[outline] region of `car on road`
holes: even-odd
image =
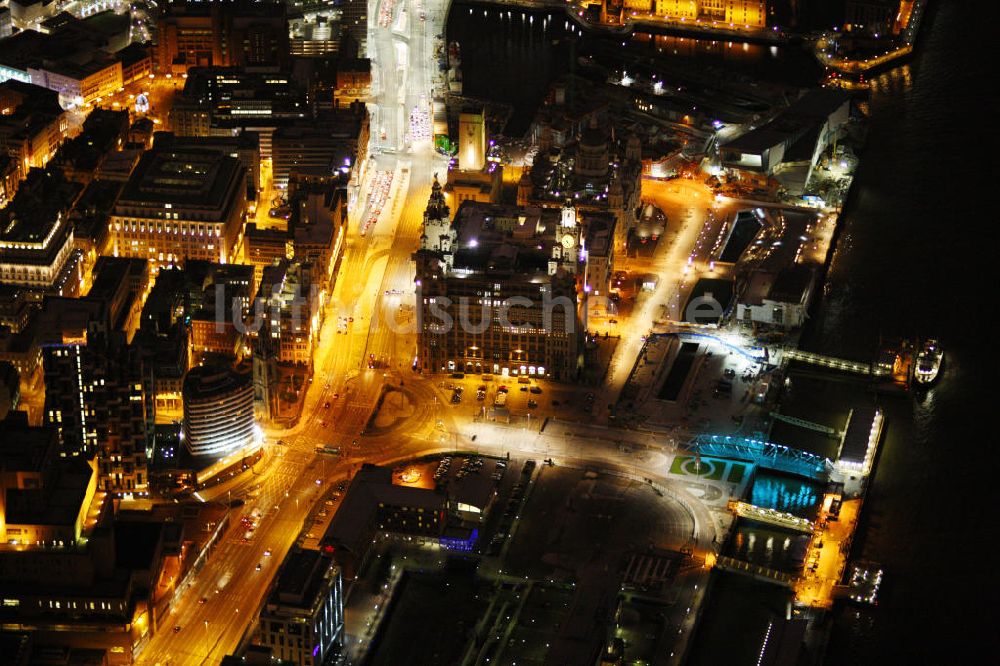
[[[271,555],[271,551],[272,550],[268,549],[263,552],[265,557],[270,557]]]
[[[498,387],[498,392],[505,393],[509,392],[508,391],[508,387],[506,385],[502,385]]]
[[[201,597],[198,602],[200,604],[198,605],[203,605],[208,602],[206,597]]]
[[[261,571],[262,567],[262,565],[261,563],[257,563],[255,567],[256,572],[257,571]]]
[[[323,406],[325,409],[329,409],[331,404],[329,401],[325,401]]]
[[[173,632],[175,633],[179,633],[181,631],[182,627],[179,625],[175,625],[173,628]]]
[[[542,393],[542,389],[537,386],[533,386],[529,389],[532,394],[540,394]]]
[[[528,409],[532,409],[537,407],[537,403],[534,399],[529,399],[527,403]]]

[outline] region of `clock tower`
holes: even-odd
[[[561,227],[566,228],[575,229],[577,225],[577,217],[575,209],[570,200],[567,200],[561,211]]]

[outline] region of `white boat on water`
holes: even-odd
[[[918,385],[928,385],[934,382],[938,377],[944,358],[944,353],[939,344],[936,340],[930,339],[925,342],[917,356],[914,372],[914,379]]]

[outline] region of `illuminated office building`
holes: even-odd
[[[250,377],[225,367],[200,366],[190,370],[184,380],[183,393],[184,424],[183,431],[184,443],[191,455],[198,457],[222,457],[256,443],[253,386]]]
[[[242,232],[244,214],[247,206],[246,169],[237,158],[221,154],[216,150],[166,147],[146,152],[130,177],[116,203],[109,224],[113,253],[117,256],[145,258],[155,267],[166,264],[177,264],[187,258],[227,263],[232,260]]]
[[[580,318],[586,306],[585,276],[587,250],[574,207],[565,205],[562,209],[514,206],[465,201],[451,221],[439,184],[435,182],[426,212],[421,248],[414,256],[418,286],[418,356],[423,369],[430,372],[468,372],[534,376],[573,381],[582,366],[584,328]]]
[[[286,557],[265,605],[260,614],[259,631],[261,645],[271,648],[273,656],[283,663],[301,666],[317,666],[329,662],[330,654],[335,654],[343,640],[343,597],[341,573],[330,552],[293,548]]]
[[[45,423],[58,431],[62,457],[97,458],[98,488],[117,495],[146,494],[148,487],[147,460],[151,442],[154,415],[152,377],[136,349],[127,344],[123,332],[109,330],[107,308],[101,301],[81,299],[55,299],[43,314],[43,322],[50,331],[58,326],[50,324],[49,314],[60,318],[61,339],[44,344],[42,349],[45,374]]]

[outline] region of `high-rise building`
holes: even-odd
[[[189,334],[193,358],[212,353],[242,358],[244,339],[243,319],[250,307],[254,271],[253,267],[239,264],[221,264],[189,259],[185,264],[184,270],[186,285],[184,289],[185,317],[190,321]]]
[[[356,102],[347,107],[324,112],[311,122],[299,121],[278,127],[272,135],[272,173],[275,187],[283,189],[288,187],[290,182],[300,176],[307,179],[322,180],[344,179],[349,181],[353,189],[357,187],[366,167],[368,154],[369,120],[364,103]]]
[[[182,73],[193,67],[259,65],[285,64],[290,56],[285,4],[274,2],[253,2],[241,0],[227,3],[174,2],[167,5],[158,23],[158,32],[156,62],[160,73]]]
[[[460,169],[468,171],[481,171],[485,165],[485,152],[486,146],[484,113],[480,112],[464,112],[460,114],[459,123],[459,147],[458,154]]]
[[[190,370],[184,380],[183,393],[184,424],[182,437],[188,450],[194,457],[219,458],[252,445],[256,442],[253,385],[249,375],[239,373],[227,367],[209,366],[199,366]]]
[[[227,263],[232,260],[241,234],[247,199],[246,170],[239,160],[211,149],[175,148],[168,145],[145,153],[120,194],[109,223],[113,252],[117,256],[138,257],[148,259],[154,269],[163,264],[176,264],[187,258]]]
[[[136,349],[126,343],[124,333],[110,329],[106,304],[81,299],[78,323],[71,323],[69,313],[73,309],[69,299],[56,299],[46,309],[51,313],[61,309],[62,326],[48,326],[55,338],[54,328],[61,328],[61,337],[43,345],[43,361],[45,373],[45,423],[57,429],[60,441],[60,456],[67,457],[97,458],[98,488],[115,495],[146,494],[148,486],[147,459],[153,433],[154,411],[152,378]]]
[[[586,306],[586,294],[582,283],[586,268],[586,251],[574,208],[567,206],[560,210],[464,202],[450,224],[440,185],[435,181],[426,214],[421,248],[415,255],[417,284],[419,361],[426,372],[451,371],[536,376],[565,381],[573,380],[582,366],[584,328],[581,319]]]
[[[318,331],[320,311],[318,289],[313,280],[313,265],[283,260],[274,265],[264,268],[255,308],[263,309],[263,326],[259,334],[260,346],[268,348],[279,363],[311,366],[313,345]]]
[[[25,288],[36,294],[76,294],[81,281],[79,252],[75,251],[73,229],[69,219],[69,212],[83,189],[78,183],[68,182],[60,172],[53,170],[31,169],[11,203],[0,211],[0,283]]]
[[[341,572],[330,553],[313,550],[294,548],[286,557],[265,605],[260,614],[259,635],[261,644],[272,649],[273,656],[285,664],[295,664],[299,666],[319,666],[329,662],[341,647],[343,639],[343,600]]]
[[[247,171],[247,193],[256,193],[260,185],[260,142],[257,133],[250,131],[241,131],[235,134],[205,136],[185,135],[177,135],[167,132],[156,132],[154,145],[159,148],[171,147],[182,150],[186,149],[213,150],[223,155],[236,157]]]

